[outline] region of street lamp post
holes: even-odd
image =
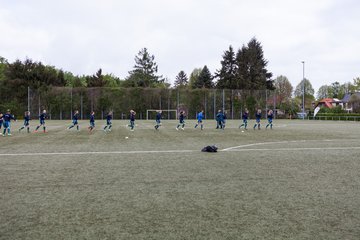
[[[302,89],[303,93],[302,106],[302,115],[304,121],[305,118],[305,75],[304,77],[305,69],[305,61],[302,61],[303,67],[303,80]]]

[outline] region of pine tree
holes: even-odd
[[[174,83],[174,86],[177,87],[184,87],[188,85],[188,78],[185,72],[184,71],[180,71],[176,77],[176,79]]]
[[[268,72],[266,68],[268,61],[264,59],[264,56],[261,44],[254,38],[249,41],[248,46],[243,46],[237,53],[236,60],[238,67],[236,74],[237,83],[240,89],[259,90],[268,89],[274,90],[273,81],[272,79],[271,81],[272,73]]]
[[[104,87],[106,84],[106,80],[105,82],[104,75],[102,73],[102,69],[100,68],[95,74],[91,76],[87,76],[86,78],[87,86],[90,87]]]
[[[247,50],[248,51],[247,47],[244,44],[241,49],[239,49],[236,55],[236,59],[237,69],[235,76],[237,89],[250,89],[250,85],[249,66],[249,62]]]
[[[207,66],[205,65],[203,69],[201,71],[197,80],[194,84],[195,88],[211,88],[213,87],[213,83],[212,81],[213,77],[209,70]]]
[[[158,84],[164,82],[164,78],[163,80],[161,76],[156,75],[158,71],[158,67],[156,62],[154,61],[155,59],[154,55],[150,55],[150,54],[147,50],[147,48],[142,48],[139,52],[137,56],[135,56],[135,61],[134,70],[130,71],[129,74],[131,75],[126,79],[132,83],[130,85],[142,87],[154,87]]]
[[[236,75],[237,67],[236,62],[235,53],[232,46],[230,44],[229,49],[229,50],[225,51],[223,55],[223,59],[221,62],[221,69],[217,71],[215,75],[218,79],[216,87],[218,88],[237,89],[236,79]]]

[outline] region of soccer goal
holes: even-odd
[[[168,120],[174,119],[178,119],[178,111],[175,109],[172,109],[168,110],[161,110],[162,112],[162,119],[170,119]],[[147,120],[151,120],[156,119],[156,109],[148,109],[146,112],[146,118]]]

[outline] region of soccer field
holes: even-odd
[[[48,133],[36,133],[16,132],[22,122],[12,123],[13,137],[0,137],[0,239],[204,239],[360,239],[360,124],[353,122],[309,121],[295,120],[275,120],[273,130],[264,128],[264,120],[261,130],[252,130],[253,121],[249,121],[249,130],[243,132],[238,128],[240,121],[229,121],[225,130],[216,130],[214,120],[205,120],[205,130],[194,129],[195,120],[188,120],[184,131],[175,129],[178,121],[164,121],[159,131],[154,130],[152,121],[137,121],[134,133],[125,127],[129,122],[114,120],[112,132],[106,133],[101,130],[105,121],[96,120],[97,127],[91,135],[87,132],[88,121],[80,121],[81,131],[65,129],[72,121],[47,121]],[[220,148],[218,153],[204,153],[200,151],[204,146],[215,144]],[[32,130],[38,122],[32,121]]]

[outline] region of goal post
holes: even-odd
[[[162,111],[163,119],[178,119],[178,111],[175,109],[170,109],[168,110],[161,110]],[[159,109],[150,109],[146,110],[146,120],[150,120],[154,119],[155,120],[156,115],[156,111],[160,110]],[[166,115],[166,116],[163,115],[167,114]]]

